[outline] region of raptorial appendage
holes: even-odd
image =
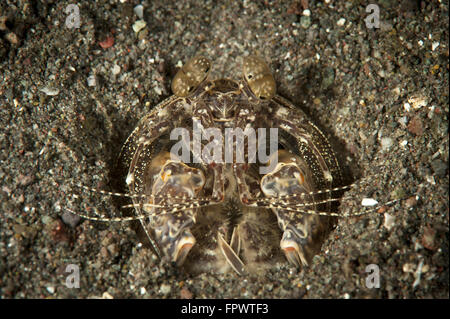
[[[277,217],[279,226],[284,233],[280,242],[280,246],[289,262],[299,267],[302,265],[308,265],[310,260],[320,247],[322,237],[328,229],[329,221],[330,217],[317,215],[306,214],[302,214],[302,210],[319,210],[319,201],[315,182],[311,171],[299,157],[284,150],[278,151],[278,163],[274,170],[261,178],[261,189],[266,196],[277,202],[277,206],[292,206],[292,199],[296,194],[296,200],[294,206],[298,206],[298,210],[288,210],[281,208],[272,208]],[[284,203],[282,198],[285,198]]]
[[[190,229],[195,222],[196,213],[196,209],[190,207],[177,211],[173,211],[177,205],[183,206],[182,200],[188,200],[196,197],[206,181],[201,169],[192,168],[181,162],[169,159],[168,153],[164,153],[166,160],[162,166],[155,165],[151,165],[149,179],[155,180],[146,185],[151,185],[151,191],[148,195],[149,203],[168,207],[166,208],[156,208],[152,206],[145,208],[147,203],[143,203],[144,211],[148,213],[149,217],[144,226],[154,231],[155,242],[168,261],[174,262],[178,265],[182,265],[188,253],[196,241]],[[152,175],[152,171],[160,169],[156,174]]]

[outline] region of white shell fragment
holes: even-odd
[[[411,108],[411,106],[407,101],[406,103],[405,101],[404,106],[405,111],[409,112]]]
[[[50,87],[44,87],[39,90],[47,95],[51,96],[55,96],[59,94],[59,89]]]
[[[415,280],[413,284],[413,289],[415,289],[420,283],[422,271],[423,265],[424,264],[423,260],[421,260],[415,273],[414,274]]]
[[[436,48],[439,47],[440,43],[438,42],[433,42],[432,45],[432,51],[435,51]]]
[[[378,204],[378,201],[374,200],[376,199],[368,198],[364,198],[361,203],[362,206],[374,206]]]
[[[408,99],[408,101],[414,109],[419,109],[424,106],[427,106],[428,102],[426,97],[421,95],[414,95]]]
[[[55,287],[53,286],[47,286],[46,289],[50,294],[54,294],[55,292]]]
[[[387,213],[385,213],[384,216],[385,217],[384,226],[387,230],[391,230],[392,228],[395,224],[395,216],[393,216]]]
[[[138,17],[140,19],[144,18],[143,17],[143,7],[142,5],[138,5],[134,7],[134,12]]]
[[[389,148],[393,145],[393,141],[392,138],[388,137],[383,137],[381,140],[381,144],[383,151],[385,151],[389,150]]]
[[[115,64],[112,69],[112,73],[113,75],[117,75],[119,74],[121,70],[120,66],[119,66],[116,64]]]
[[[142,29],[146,27],[146,22],[143,20],[137,20],[133,25],[132,27],[135,33],[137,33],[142,30]]]
[[[87,79],[88,86],[92,87],[96,86],[96,78],[94,74],[91,74]]]
[[[339,26],[343,26],[345,24],[346,20],[345,18],[342,18],[338,20],[336,24]]]

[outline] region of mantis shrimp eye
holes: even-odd
[[[261,99],[270,99],[275,96],[276,92],[276,86],[275,81],[270,69],[263,59],[256,56],[249,56],[244,58],[243,69],[243,76],[249,87],[255,96]]]
[[[211,64],[210,60],[204,57],[200,56],[196,56],[188,61],[177,73],[173,79],[171,87],[174,94],[180,97],[184,97],[188,96],[194,92],[194,91],[207,77],[211,68]]]

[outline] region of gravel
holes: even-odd
[[[9,1],[0,2],[0,147],[0,178],[0,298],[421,298],[449,298],[448,99],[448,1],[378,1],[380,10],[380,29],[368,29],[365,23],[366,7],[357,1],[233,2],[218,4],[214,1],[79,1],[80,28],[68,28],[66,7],[74,1]],[[105,190],[115,178],[111,168],[123,142],[139,119],[170,94],[170,81],[181,63],[199,52],[214,61],[212,77],[240,77],[242,57],[254,52],[266,58],[274,71],[279,93],[304,110],[331,139],[344,168],[348,181],[362,181],[346,193],[339,209],[343,213],[361,211],[361,198],[372,198],[381,203],[401,199],[377,212],[355,218],[341,218],[309,267],[298,271],[285,263],[275,266],[264,275],[204,274],[193,276],[162,264],[142,245],[130,224],[109,224],[68,219],[64,207],[81,213],[94,210],[120,214],[117,203],[108,197],[86,191],[74,186],[79,184]],[[79,268],[80,288],[66,288],[67,267],[71,263]],[[366,288],[367,265],[379,266],[380,288]],[[142,5],[142,19],[134,13],[137,5]]]

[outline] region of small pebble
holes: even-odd
[[[161,87],[160,89],[157,85],[154,89],[157,95],[161,95],[162,93]]]
[[[302,15],[304,16],[308,16],[309,17],[311,15],[311,11],[309,9],[305,9],[304,11],[303,9]]]
[[[328,89],[334,83],[335,77],[335,71],[332,67],[329,67],[325,68],[322,75],[321,88],[324,90]]]
[[[402,116],[404,117],[400,117],[398,120],[398,124],[399,123],[404,127],[406,127],[408,120],[406,116]]]
[[[444,163],[442,160],[438,159],[435,160],[431,162],[431,166],[436,176],[441,177],[445,177],[448,167],[448,163]]]
[[[113,299],[113,296],[107,292],[105,292],[102,294],[102,298],[105,299]]]
[[[99,252],[100,257],[103,259],[107,259],[109,256],[108,257],[108,252],[106,247],[101,247],[100,251]]]
[[[388,149],[392,146],[393,142],[392,138],[388,137],[385,137],[381,139],[381,143],[382,149],[384,151],[390,150]]]
[[[36,211],[36,207],[31,207],[27,205],[25,205],[25,207],[23,209],[24,212],[27,213],[34,213]]]
[[[73,228],[75,228],[81,220],[81,217],[75,214],[73,214],[67,211],[66,211],[62,214],[61,218],[63,222]]]
[[[117,75],[119,74],[121,70],[120,66],[119,66],[115,64],[113,67],[112,71],[113,75]]]
[[[311,20],[309,16],[305,16],[305,15],[300,18],[300,24],[302,28],[307,29],[309,28],[311,24]]]
[[[411,106],[407,101],[405,104],[404,102],[404,107],[405,111],[409,112],[411,108]]]
[[[18,177],[18,181],[21,186],[27,186],[32,183],[34,179],[34,175],[26,175],[20,174]]]
[[[141,30],[146,27],[146,22],[143,20],[137,20],[133,25],[132,27],[135,33],[137,33]]]
[[[374,200],[376,199],[368,198],[364,198],[361,203],[362,206],[374,206],[378,204],[378,201]]]
[[[424,248],[418,240],[416,240],[414,245],[414,249],[416,252]]]
[[[136,15],[137,15],[139,19],[143,19],[143,7],[142,5],[138,5],[134,7],[134,11]]]
[[[438,42],[433,42],[432,45],[432,51],[435,51],[436,48],[439,47],[440,43]]]
[[[15,45],[18,44],[19,40],[16,34],[12,32],[8,32],[10,33],[7,33],[5,37],[10,43]]]
[[[91,74],[87,79],[88,86],[92,87],[96,86],[96,78],[94,74]]]
[[[55,292],[55,287],[51,286],[47,286],[49,287],[46,287],[46,289],[50,294],[54,294]]]
[[[427,99],[426,97],[418,95],[411,97],[408,100],[408,101],[414,109],[419,109],[422,107],[427,105],[428,104]]]
[[[421,242],[424,247],[430,250],[434,250],[437,248],[436,245],[435,241],[436,233],[437,233],[435,229],[434,229],[430,226],[425,226],[423,233],[423,236]]]
[[[112,47],[114,43],[114,38],[111,36],[107,37],[104,41],[99,42],[99,45],[104,49],[106,49]]]
[[[427,182],[431,184],[431,185],[435,185],[436,183],[436,182],[433,176],[429,175],[427,175],[426,178]]]
[[[407,199],[405,203],[407,207],[412,207],[416,205],[417,204],[417,200],[416,196],[411,196],[411,197]]]
[[[171,286],[167,284],[162,284],[160,287],[160,292],[165,295],[169,294],[171,291]]]
[[[4,185],[2,187],[2,191],[8,194],[9,197],[11,193],[11,190],[8,186]]]
[[[384,226],[387,230],[391,230],[392,228],[395,224],[395,217],[387,213],[385,213],[384,216],[385,217]]]
[[[392,90],[392,91],[396,96],[400,96],[401,92],[401,91],[400,87],[397,87]]]
[[[139,31],[138,38],[140,40],[146,39],[147,36],[149,31],[147,30],[149,29],[143,29],[140,33]]]
[[[49,96],[55,96],[59,94],[59,89],[55,88],[48,87],[44,87],[39,90]]]
[[[115,244],[111,244],[107,246],[107,249],[109,253],[113,256],[116,256],[117,255],[119,250],[117,245]]]
[[[182,288],[180,292],[180,298],[183,299],[192,299],[193,297],[192,291],[191,293],[187,288]]]
[[[403,272],[407,273],[415,271],[414,270],[415,266],[413,264],[409,263],[405,263],[403,266]]]
[[[6,25],[7,17],[5,16],[0,16],[0,31],[6,31],[8,29]]]
[[[52,223],[54,220],[49,216],[46,215],[42,216],[41,220],[44,225],[48,225]]]
[[[338,20],[336,24],[339,26],[343,26],[345,24],[346,20],[345,18],[342,18]]]
[[[423,134],[423,129],[424,131],[422,120],[418,117],[414,117],[409,123],[407,127],[407,128],[409,132],[419,136]]]
[[[415,273],[414,272],[414,277],[416,278],[413,284],[413,288],[416,288],[420,283],[422,271],[423,265],[423,260],[421,260]]]

